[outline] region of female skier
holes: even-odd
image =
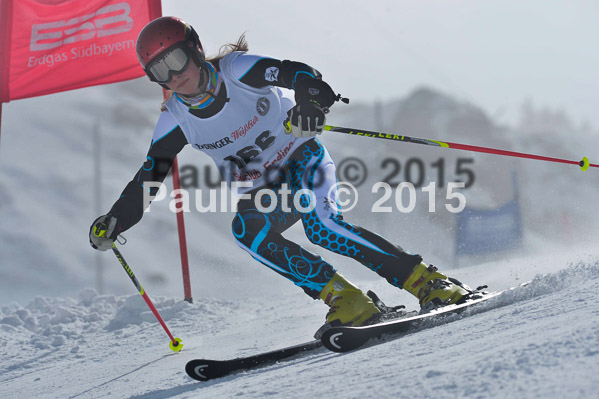
[[[326,316],[327,323],[359,326],[377,321],[381,312],[369,297],[341,275],[321,257],[284,238],[282,233],[301,219],[307,236],[311,242],[336,253],[351,257],[377,273],[394,286],[405,289],[417,298],[422,308],[440,306],[463,301],[471,293],[466,287],[422,262],[422,257],[405,251],[400,247],[365,229],[345,221],[337,208],[335,165],[327,150],[315,135],[322,133],[327,111],[339,99],[317,70],[303,63],[247,54],[247,45],[243,37],[224,54],[207,61],[197,33],[191,26],[176,17],[161,17],[149,23],[140,33],[136,46],[138,59],[150,80],[175,93],[165,102],[145,161],[108,213],[96,219],[91,226],[89,236],[92,247],[104,251],[111,248],[116,237],[140,221],[144,210],[144,181],[163,181],[175,157],[188,144],[208,154],[218,166],[229,186],[236,181],[252,181],[252,187],[239,192],[249,194],[240,200],[232,225],[232,233],[238,245],[257,260],[293,282],[312,298],[323,300],[330,308]],[[295,100],[286,97],[278,87],[293,89]],[[272,191],[276,196],[264,195],[264,189]]]

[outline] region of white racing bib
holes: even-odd
[[[240,82],[232,73],[232,63],[242,53],[235,52],[224,57],[220,62],[220,76],[226,88],[229,100],[220,112],[210,118],[199,118],[190,113],[188,107],[174,96],[164,104],[180,126],[189,144],[210,156],[219,168],[222,176],[229,186],[234,182],[251,182],[253,186],[238,188],[241,194],[273,181],[277,178],[279,169],[293,151],[310,138],[297,138],[284,133],[283,122],[287,117],[287,111],[293,107],[294,101],[276,87],[254,88]]]

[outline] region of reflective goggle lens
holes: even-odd
[[[182,72],[186,67],[189,61],[190,57],[187,52],[180,48],[175,48],[156,61],[151,64],[149,71],[157,82],[162,83],[169,83],[173,74]]]

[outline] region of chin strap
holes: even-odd
[[[180,94],[177,95],[190,107],[202,107],[206,106],[217,98],[222,82],[218,74],[210,62],[206,62],[201,68],[200,81],[198,87],[204,87],[206,73],[210,78],[209,82],[206,85],[206,89],[202,91],[198,96],[190,97]],[[210,99],[206,101],[206,97],[210,97]],[[206,69],[203,69],[205,65]]]

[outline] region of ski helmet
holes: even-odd
[[[140,33],[137,40],[136,47],[137,56],[140,63],[150,80],[163,84],[169,82],[172,72],[180,72],[187,66],[188,58],[183,66],[179,61],[165,66],[172,69],[164,71],[168,77],[162,76],[156,76],[157,68],[152,68],[158,62],[162,60],[168,55],[172,53],[182,53],[178,49],[183,50],[184,54],[190,57],[200,68],[205,62],[205,56],[202,45],[196,32],[191,26],[179,18],[169,16],[158,18],[152,21],[145,26]]]

